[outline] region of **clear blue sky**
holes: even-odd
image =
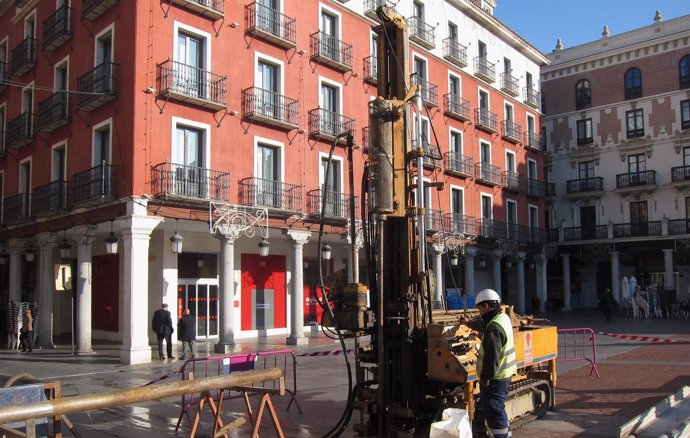
[[[652,24],[655,11],[660,10],[665,20],[690,14],[690,0],[684,0],[502,0],[497,0],[494,15],[513,30],[544,53],[550,53],[555,47],[557,38],[561,38],[565,48],[593,41],[600,38],[604,25],[608,25],[612,36],[634,29]]]

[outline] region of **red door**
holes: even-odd
[[[241,284],[241,330],[261,330],[286,327],[286,291],[285,256],[274,255],[263,258],[254,254],[241,254],[241,265],[242,277]]]

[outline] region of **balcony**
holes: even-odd
[[[81,15],[82,19],[89,21],[93,21],[102,15],[109,9],[113,6],[118,3],[119,0],[82,0],[82,10]]]
[[[522,138],[522,131],[521,126],[509,120],[505,120],[501,122],[501,135],[503,139],[515,144],[521,142]]]
[[[648,237],[661,236],[661,221],[652,221],[650,222],[625,223],[613,224],[613,238],[639,237]]]
[[[537,91],[531,87],[523,87],[523,93],[524,97],[523,102],[529,106],[537,110],[540,110],[541,104],[541,93]]]
[[[499,239],[504,240],[508,238],[508,232],[507,228],[508,224],[504,222],[492,220],[493,219],[480,218],[482,219],[478,219],[478,236],[485,238],[492,239]]]
[[[1,92],[8,88],[8,82],[7,84],[8,76],[8,63],[3,61],[0,61],[0,92]]]
[[[568,197],[590,196],[599,197],[603,194],[603,177],[591,177],[593,178],[588,178],[569,180],[566,183],[566,192]]]
[[[419,17],[414,16],[408,19],[409,27],[409,40],[415,42],[429,50],[435,48],[435,28],[432,26],[426,23]]]
[[[594,225],[596,226],[576,227],[565,227],[563,230],[563,237],[564,241],[596,240],[607,239],[608,237],[608,229],[607,225]]]
[[[594,142],[593,137],[589,136],[590,137],[580,137],[578,136],[576,142],[577,140],[577,146],[581,146],[592,145]]]
[[[59,180],[34,188],[31,195],[31,212],[34,217],[47,217],[67,211],[67,181]]]
[[[652,170],[648,171],[634,172],[629,173],[619,174],[616,175],[616,187],[619,192],[630,192],[645,191],[649,192],[656,189],[656,171]]]
[[[477,108],[475,110],[475,124],[477,128],[490,133],[498,133],[498,126],[497,115],[485,109]]]
[[[668,235],[675,235],[690,234],[690,219],[685,218],[687,219],[668,220]]]
[[[51,132],[63,126],[68,123],[70,119],[68,103],[68,92],[58,91],[39,103],[38,108],[38,115],[37,130],[43,132]]]
[[[543,150],[542,136],[537,133],[528,131],[524,133],[524,143],[525,147],[529,149],[538,152],[544,151]]]
[[[506,191],[507,190],[520,193],[526,191],[527,181],[525,177],[515,172],[511,171],[502,171],[503,187]]]
[[[230,202],[230,173],[211,169],[165,162],[152,167],[151,183],[153,192],[158,196],[186,201],[197,201],[206,202],[211,200]]]
[[[467,59],[466,46],[462,45],[456,40],[449,38],[443,39],[443,57],[450,62],[455,65],[462,68],[467,66]]]
[[[242,91],[242,117],[246,119],[289,130],[297,128],[299,123],[299,101],[279,94],[274,92],[256,87],[251,87]]]
[[[205,70],[169,59],[158,65],[158,88],[161,95],[186,103],[216,111],[226,108],[227,84],[227,78]]]
[[[480,57],[482,56],[474,58],[474,62],[475,76],[489,83],[495,82],[495,65],[487,60],[486,57]]]
[[[19,193],[19,194],[5,198],[3,204],[3,223],[6,225],[10,225],[29,220],[31,219],[31,194],[27,193]]]
[[[557,242],[560,240],[559,237],[559,229],[557,228],[551,228],[547,230],[548,236],[548,242]]]
[[[344,193],[330,190],[326,192],[324,198],[322,189],[317,189],[307,192],[307,214],[316,218],[321,218],[322,207],[325,207],[324,212],[324,219],[334,221],[346,221],[350,216],[350,202],[351,196]],[[358,199],[355,195],[355,217],[358,217]]]
[[[272,210],[279,215],[288,216],[303,212],[302,199],[303,187],[300,185],[290,184],[279,181],[252,177],[248,177],[239,181],[239,203],[243,205],[257,207],[264,207]]]
[[[374,55],[363,58],[363,80],[369,83],[376,85],[377,81],[377,59]]]
[[[200,15],[216,20],[220,19],[224,17],[224,0],[168,0],[169,3],[173,3],[192,11]]]
[[[436,145],[428,143],[428,141],[424,140],[421,143],[423,155],[423,165],[426,167],[435,167],[437,162],[440,162],[443,158],[440,154],[439,147]],[[417,140],[412,140],[411,144],[413,149],[417,149]]]
[[[31,37],[27,37],[12,50],[11,67],[11,74],[17,76],[21,76],[33,68],[36,63],[36,39]]]
[[[411,75],[411,81],[420,85],[421,87],[421,95],[424,102],[426,104],[433,107],[438,107],[438,89],[437,85],[433,84],[422,78],[415,73]]]
[[[287,49],[296,47],[296,19],[283,14],[279,11],[255,2],[245,6],[245,33],[249,34],[270,42],[282,48]]]
[[[80,172],[73,174],[71,188],[71,203],[75,206],[81,207],[98,204],[117,199],[117,194],[115,190],[117,178],[118,167],[102,162],[101,164]]]
[[[460,234],[473,236],[477,234],[477,219],[474,217],[456,213],[447,213],[445,216],[445,222],[447,225],[448,231],[452,233],[460,233]]]
[[[77,109],[88,112],[98,108],[113,100],[117,97],[117,90],[116,86],[117,74],[119,65],[109,62],[104,62],[77,79],[77,89],[80,93],[77,98]]]
[[[444,154],[444,168],[447,173],[462,177],[472,177],[474,174],[473,158],[463,155],[459,153],[450,151]]]
[[[424,220],[425,228],[426,232],[431,232],[444,231],[444,215],[442,211],[431,209],[425,209]]]
[[[526,192],[528,196],[535,198],[542,199],[546,197],[547,193],[547,183],[540,181],[536,179],[530,179],[532,178],[526,180],[527,184],[527,190]]]
[[[537,245],[542,245],[548,242],[548,230],[535,227],[528,227],[520,226],[520,241],[525,243]],[[521,230],[525,230],[526,234]]]
[[[365,0],[364,5],[364,12],[366,16],[374,20],[379,21],[379,19],[376,13],[377,8],[381,6],[385,6],[395,11],[395,6],[398,1],[384,0]]]
[[[6,148],[20,148],[34,141],[34,136],[33,121],[34,117],[32,113],[25,112],[7,123],[6,140]]]
[[[462,121],[469,121],[471,117],[470,101],[458,95],[449,93],[444,95],[444,114],[449,117]]]
[[[339,135],[345,133],[353,133],[355,130],[355,120],[344,116],[338,113],[319,108],[317,108],[309,111],[309,135],[314,138],[329,140],[333,140]],[[343,137],[342,141],[346,141]]]
[[[685,166],[679,166],[671,168],[671,185],[675,187],[680,190],[690,186],[690,164]]]
[[[503,72],[500,76],[501,90],[508,94],[512,96],[517,96],[520,94],[519,79],[511,75],[510,72]]]
[[[322,31],[311,34],[311,60],[317,63],[324,64],[342,72],[352,71],[352,45],[345,43],[338,39]]]
[[[488,163],[481,162],[475,164],[475,172],[474,176],[477,182],[492,186],[500,186],[502,183],[502,177],[501,172],[499,167],[492,165]]]
[[[72,15],[72,8],[68,7],[67,3],[57,9],[57,10],[43,22],[43,28],[42,49],[51,52],[59,47],[72,37],[72,29],[71,25]]]

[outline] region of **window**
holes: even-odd
[[[451,212],[455,215],[460,215],[464,214],[464,190],[457,188],[451,188]]]
[[[642,96],[642,90],[641,73],[638,68],[631,68],[626,71],[624,78],[625,88],[625,99],[631,99],[638,98]]]
[[[113,28],[111,27],[100,34],[96,37],[95,50],[95,61],[94,65],[97,66],[105,62],[113,62]]]
[[[279,120],[281,116],[280,100],[281,88],[280,65],[260,58],[257,62],[257,67],[255,79],[255,86],[257,87],[254,92],[255,106],[253,110],[261,116]]]
[[[450,130],[450,142],[449,147],[450,151],[456,159],[461,155],[463,151],[462,140],[462,134],[460,131]]]
[[[525,81],[527,89],[531,91],[532,89],[533,91],[533,78],[531,74],[527,72],[525,74]]]
[[[341,125],[340,118],[340,88],[335,84],[322,81],[320,85],[320,109],[321,107],[319,122],[320,120],[320,131],[329,135],[336,136],[345,130]]]
[[[478,57],[482,58],[486,58],[487,54],[487,51],[486,44],[479,40],[478,43]]]
[[[35,38],[36,24],[36,16],[35,11],[34,13],[26,18],[25,23],[25,30],[24,34],[25,38]]]
[[[679,65],[679,76],[680,88],[682,89],[686,88],[690,88],[690,55],[686,55],[680,60]]]
[[[27,160],[20,164],[20,174],[19,189],[19,193],[31,193],[31,186],[32,188],[31,179],[31,161]]]
[[[461,95],[460,88],[460,78],[457,76],[451,74],[450,76],[449,74],[449,93],[453,96],[459,96]]]
[[[630,236],[644,236],[649,234],[648,219],[648,210],[647,201],[635,201],[630,203],[629,207],[630,213],[630,221],[631,225],[630,232]]]
[[[586,161],[578,163],[578,176],[580,180],[584,180],[596,177],[595,176],[594,171],[594,161]]]
[[[320,176],[321,198],[325,204],[325,215],[330,216],[341,217],[345,216],[345,212],[346,204],[342,194],[342,162],[334,157],[331,162],[329,167],[327,156],[321,156]],[[326,175],[328,166],[328,178],[326,181]]]
[[[458,29],[457,25],[449,21],[448,24],[448,39],[452,41],[457,41],[458,35]]]
[[[591,90],[590,81],[584,79],[577,82],[576,87],[576,108],[579,109],[589,106],[591,103]]]
[[[586,119],[582,120],[577,120],[577,145],[580,146],[589,144],[593,143],[592,120],[590,119]]]
[[[429,87],[426,82],[427,80],[427,67],[426,60],[415,56],[413,66],[413,72],[416,76],[416,78],[419,82],[422,88],[421,92],[422,96],[425,101],[429,99]]]
[[[508,122],[512,123],[513,121],[513,115],[514,111],[513,110],[513,106],[507,103],[505,105],[505,118],[506,122]]]
[[[632,186],[647,183],[646,164],[646,158],[644,153],[640,154],[628,155],[628,186]]]
[[[207,194],[207,178],[203,170],[205,157],[204,156],[204,131],[195,127],[187,126],[178,124],[176,127],[176,158],[174,158],[175,168],[175,193],[192,197],[205,198]]]
[[[511,152],[506,152],[506,171],[514,173],[516,168],[515,162],[516,162],[515,158],[515,154]]]
[[[421,3],[417,1],[414,1],[413,6],[413,17],[417,17],[420,21],[424,22],[425,20],[425,15],[424,4]]]
[[[530,205],[529,208],[529,228],[534,229],[538,228],[538,207]]]
[[[492,205],[492,199],[490,195],[481,194],[481,211],[482,219],[491,220],[493,216]]]
[[[512,200],[507,200],[506,209],[507,235],[508,239],[513,240],[517,239],[517,202]]]
[[[196,96],[204,99],[206,90],[205,83],[205,78],[203,74],[205,67],[205,40],[201,37],[180,31],[177,36],[177,52],[175,55],[175,62],[174,70],[175,82],[174,86],[176,90],[186,95]]]
[[[685,101],[681,101],[681,128],[684,129],[689,129],[690,127],[690,100],[683,100]]]
[[[690,219],[690,197],[686,197],[685,200],[685,211],[686,219]]]
[[[486,92],[480,89],[479,94],[479,105],[480,111],[482,115],[482,119],[484,120],[488,119],[489,107],[489,94]]]
[[[503,63],[504,69],[504,73],[507,75],[512,75],[512,64],[509,58],[504,58]]]
[[[322,32],[319,47],[319,54],[336,61],[340,61],[341,54],[340,39],[339,17],[333,12],[321,9],[320,31]]]
[[[6,37],[0,44],[0,89],[5,88],[4,82],[7,78],[8,70],[9,69],[8,62],[8,38]]]
[[[491,144],[480,140],[480,165],[481,179],[488,181],[495,181],[496,179],[494,172],[491,165]]]
[[[92,153],[93,159],[92,166],[99,166],[104,163],[108,165],[111,161],[111,128],[110,121],[107,121],[94,129],[93,134],[93,151]]]
[[[640,137],[644,136],[643,109],[635,109],[637,110],[627,111],[626,114],[626,124],[627,138],[631,138]]]
[[[260,143],[257,146],[257,153],[255,165],[256,185],[256,204],[276,208],[280,208],[282,204],[282,193],[280,181],[281,179],[281,151],[279,147],[268,144]]]

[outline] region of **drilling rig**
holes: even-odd
[[[410,122],[414,120],[413,107],[420,111],[415,121],[420,122],[423,105],[419,85],[409,83],[407,21],[392,9],[382,6],[376,10],[381,24],[375,28],[378,36],[377,73],[379,97],[369,103],[369,145],[366,149],[367,160],[362,211],[367,211],[362,218],[365,244],[368,259],[367,286],[357,283],[357,276],[352,284],[332,284],[329,293],[334,314],[324,313],[323,326],[335,326],[354,338],[356,354],[355,363],[356,384],[353,390],[354,428],[361,436],[408,437],[428,436],[431,423],[438,420],[443,409],[453,407],[466,409],[470,416],[474,415],[478,378],[475,366],[481,335],[466,324],[468,318],[478,317],[476,311],[446,311],[432,308],[433,273],[427,267],[424,197],[428,185],[441,189],[437,183],[425,183],[423,175],[425,152],[420,142],[409,142]],[[514,314],[511,307],[506,307],[514,326],[518,373],[513,380],[506,409],[513,425],[542,415],[555,403],[557,329]],[[420,125],[415,130],[419,137]]]

